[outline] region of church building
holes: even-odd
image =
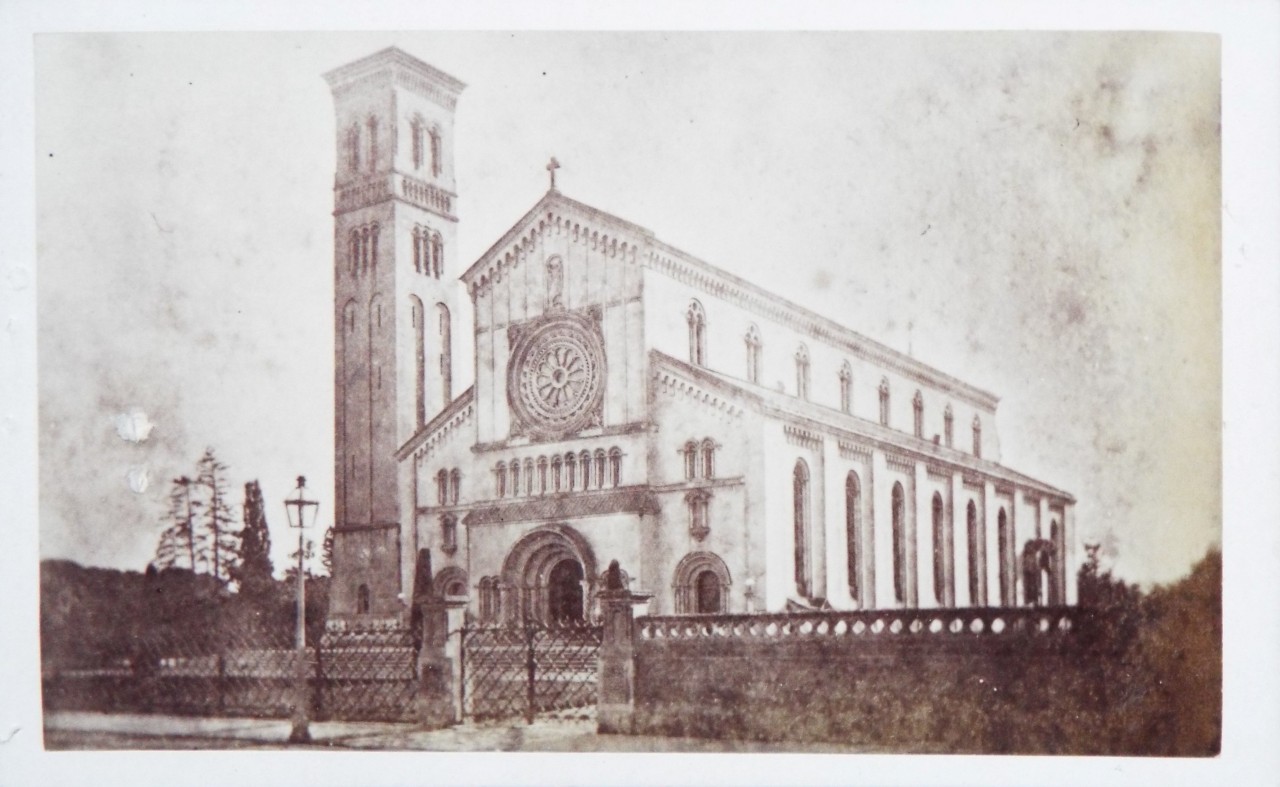
[[[650,613],[703,614],[832,607],[838,609],[923,608],[1075,603],[1073,496],[1001,465],[995,396],[664,243],[653,231],[566,196],[552,188],[465,270],[456,256],[458,226],[454,112],[463,83],[393,47],[329,72],[338,129],[335,192],[335,538],[330,619],[359,627],[405,619],[418,549],[429,548],[437,584],[481,621],[590,619],[606,565],[618,559],[633,591],[651,593]]]

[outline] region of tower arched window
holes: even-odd
[[[361,229],[361,260],[360,269],[362,274],[368,272],[369,268],[369,264],[370,228],[366,226]]]
[[[410,295],[411,313],[411,319],[414,332],[415,350],[415,410],[417,427],[421,428],[425,423],[426,408],[425,395],[425,356],[424,311],[422,301],[415,295]]]
[[[690,302],[686,315],[689,333],[689,346],[690,362],[699,366],[706,366],[706,322],[705,313],[702,306],[696,299]]]
[[[581,486],[584,492],[590,489],[591,472],[592,462],[592,456],[589,451],[583,450],[579,456],[579,462],[581,477]]]
[[[443,272],[443,252],[442,237],[438,231],[432,234],[430,242],[431,248],[432,269],[431,273],[434,278],[441,279]]]
[[[982,455],[982,425],[979,416],[975,415],[972,423],[973,443],[973,456],[980,458]]]
[[[923,398],[921,390],[917,390],[913,398],[913,423],[914,435],[918,438],[923,437]]]
[[[450,474],[450,496],[452,504],[456,505],[459,501],[460,495],[460,473],[458,469],[453,469]]]
[[[436,308],[440,347],[440,383],[443,400],[443,404],[448,404],[452,399],[452,375],[451,316],[448,307],[443,303],[437,303]]]
[[[809,532],[810,507],[809,502],[809,473],[807,465],[802,458],[796,461],[793,473],[793,507],[794,575],[797,593],[805,599],[812,596],[812,578],[810,557]]]
[[[423,273],[422,234],[422,228],[416,225],[412,230],[412,242],[413,260],[416,273]]]
[[[808,399],[809,393],[810,356],[806,345],[801,344],[797,350],[795,357],[796,369],[796,384],[797,396],[802,399]]]
[[[945,604],[947,599],[946,586],[947,581],[944,516],[944,504],[940,493],[935,493],[932,500],[932,536],[933,558],[933,578],[935,599],[938,604]]]
[[[548,490],[548,463],[545,456],[540,456],[537,461],[538,479],[538,488],[540,494],[545,494]]]
[[[424,129],[422,119],[415,117],[411,123],[411,135],[412,165],[415,170],[421,169],[424,161]]]
[[[572,453],[565,454],[565,464],[566,486],[569,492],[576,490],[577,476],[577,464],[576,455]]]
[[[349,232],[349,248],[348,252],[349,256],[349,272],[353,277],[357,275],[359,271],[360,255],[361,247],[359,230],[354,229]]]
[[[447,505],[449,499],[448,494],[448,474],[446,470],[442,469],[437,474],[437,490],[438,504],[441,506]]]
[[[534,492],[534,463],[532,458],[526,458],[524,461],[524,474],[526,490],[526,494],[531,496]]]
[[[879,415],[881,425],[888,426],[890,418],[890,391],[888,379],[882,378],[879,388]]]
[[[369,587],[365,584],[360,584],[357,590],[357,599],[356,610],[357,614],[369,614],[371,605],[371,595]]]
[[[998,538],[1000,597],[1002,606],[1012,606],[1015,602],[1012,591],[1013,585],[1014,556],[1013,551],[1013,534],[1009,519],[1005,509],[1001,507],[997,516]]]
[[[558,455],[551,457],[552,485],[554,492],[560,492],[562,488],[562,458]]]
[[[861,559],[862,530],[861,497],[860,481],[856,473],[850,471],[846,478],[845,498],[846,508],[847,572],[849,593],[855,602],[862,604]]]
[[[850,413],[852,408],[852,368],[848,361],[842,363],[839,373],[840,395],[840,408],[843,413]]]
[[[511,493],[513,497],[519,496],[520,492],[521,470],[521,462],[513,459],[509,465],[509,469]]]
[[[751,324],[745,337],[746,351],[746,379],[752,383],[759,383],[761,351],[761,339],[757,325]]]
[[[378,165],[378,120],[376,116],[370,116],[366,122],[367,129],[369,137],[369,155],[368,168],[370,172],[376,172]]]
[[[617,488],[620,484],[622,452],[619,448],[614,447],[609,450],[610,474],[610,486]]]
[[[980,555],[979,550],[982,544],[982,534],[975,501],[969,500],[966,509],[968,559],[968,584],[971,606],[985,605],[982,592],[983,586]]]
[[[712,479],[715,475],[715,466],[714,462],[715,444],[710,438],[705,438],[701,444],[701,461],[702,477],[706,479]]]
[[[346,140],[346,154],[348,170],[353,173],[359,172],[361,165],[361,135],[359,123],[353,123],[348,130]]]
[[[500,498],[506,496],[507,488],[507,473],[505,461],[499,461],[495,468],[495,473],[497,489],[497,496]]]
[[[440,176],[442,165],[442,145],[440,132],[438,128],[433,127],[430,132],[431,171],[433,176]]]
[[[944,411],[944,440],[945,444],[948,448],[953,447],[954,439],[954,415],[952,407],[949,402]]]
[[[607,466],[606,452],[602,449],[596,449],[594,454],[595,466],[594,473],[596,488],[604,488]]]
[[[895,482],[891,496],[892,543],[893,551],[893,580],[895,599],[899,604],[905,604],[908,599],[907,562],[907,542],[905,530],[905,494],[901,482]]]

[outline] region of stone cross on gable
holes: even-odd
[[[550,176],[550,190],[556,190],[556,171],[561,166],[558,162],[555,157],[552,157],[546,167]]]

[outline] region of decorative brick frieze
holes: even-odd
[[[787,442],[792,445],[814,451],[821,451],[823,444],[823,437],[818,433],[805,430],[790,424],[785,424],[783,428]]]

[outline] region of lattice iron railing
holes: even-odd
[[[594,706],[597,701],[598,658],[603,628],[587,623],[546,624],[530,621],[511,625],[465,627],[461,630],[463,659],[463,707],[465,715],[477,719],[485,719],[523,716],[530,722],[536,713]]]
[[[289,717],[295,702],[298,659],[306,658],[312,718],[335,720],[412,720],[418,687],[416,647],[407,629],[371,632],[344,631],[326,633],[319,644],[299,653],[287,637],[225,634],[203,640],[151,640],[140,644],[132,654],[94,665],[46,666],[43,683],[45,710],[86,710],[208,716]]]

